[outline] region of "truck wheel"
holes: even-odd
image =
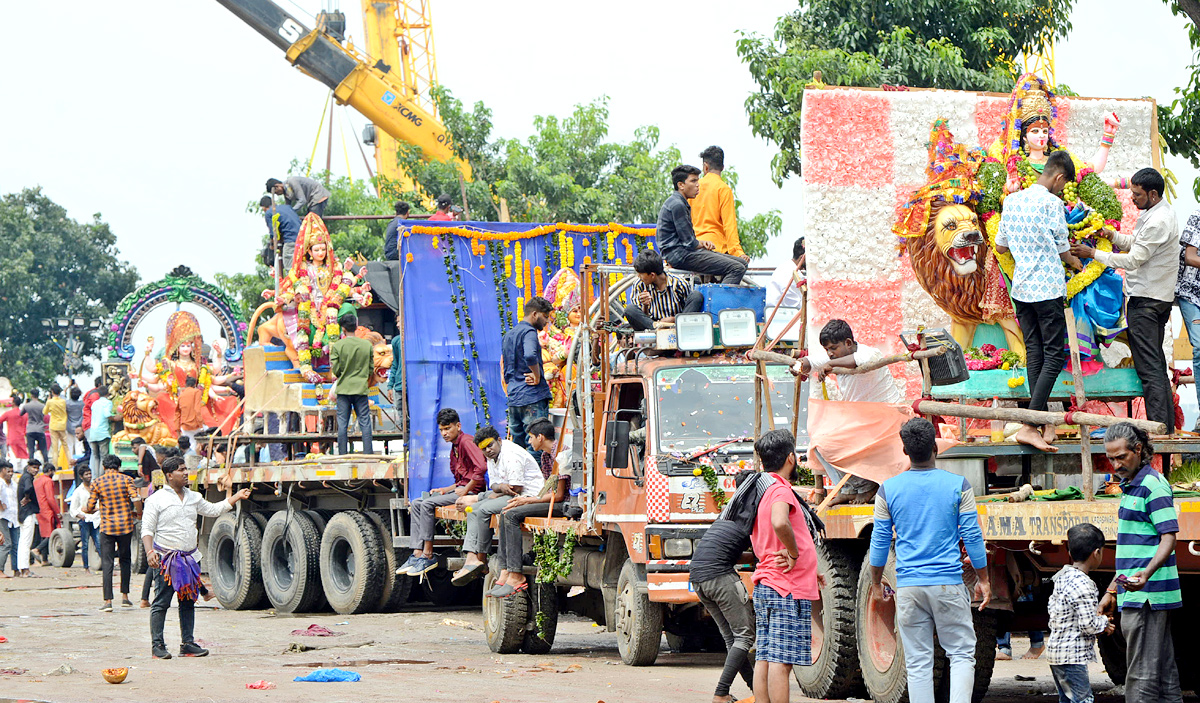
[[[330,606],[340,614],[355,614],[369,611],[378,604],[383,582],[385,563],[379,542],[379,532],[366,516],[359,512],[346,511],[335,514],[328,522],[320,543],[320,571],[324,592]]]
[[[148,567],[148,560],[141,537],[141,521],[135,521],[131,551],[131,569],[134,574],[144,574]]]
[[[858,556],[851,548],[840,543],[825,541],[817,547],[818,572],[825,574],[826,586],[821,592],[821,599],[812,603],[812,666],[793,668],[794,676],[800,688],[806,696],[821,699],[842,699],[860,695],[863,684],[863,673],[859,662],[856,631],[856,592],[858,585],[860,564]]]
[[[378,605],[376,609],[380,612],[395,612],[402,605],[407,602],[412,585],[412,577],[405,575],[396,575],[395,572],[399,564],[396,555],[396,551],[392,544],[392,535],[390,528],[380,515],[368,511],[367,515],[379,531],[382,551],[386,562],[383,577],[383,584]]]
[[[48,550],[49,562],[55,567],[69,568],[73,565],[76,549],[74,535],[69,527],[61,527],[52,531],[49,537]]]
[[[858,615],[855,629],[857,641],[858,658],[864,684],[871,699],[877,703],[903,703],[908,700],[906,671],[902,644],[895,624],[895,600],[877,601],[871,598],[871,581],[868,554],[864,557],[857,582],[856,597],[856,608]],[[895,584],[895,558],[893,553],[886,564],[883,579],[890,584]]]
[[[310,518],[303,512],[282,510],[274,513],[268,521],[262,538],[261,568],[265,593],[276,611],[286,613],[313,611],[322,595],[319,564],[320,536]]]
[[[990,685],[995,664],[996,646],[997,612],[992,610],[986,610],[982,612],[972,607],[972,613],[977,641],[975,655],[975,678],[972,699],[973,703],[982,703]],[[949,667],[948,663],[944,670],[944,678],[949,678]]]
[[[213,591],[222,607],[231,610],[255,609],[265,598],[261,570],[262,534],[257,521],[245,515],[239,524],[237,518],[230,512],[216,518],[209,541],[208,565],[212,579]]]
[[[555,637],[559,613],[558,600],[558,590],[555,584],[530,582],[529,588],[525,594],[529,603],[528,612],[528,620],[521,650],[527,654],[540,655],[550,653]],[[538,624],[539,617],[542,622]]]
[[[646,592],[644,579],[640,577],[633,562],[627,559],[623,566],[618,580],[615,613],[619,652],[624,663],[633,666],[648,666],[653,664],[658,655],[663,633],[663,614],[661,604],[650,601]]]
[[[490,650],[495,653],[510,654],[519,651],[524,641],[529,609],[528,592],[524,591],[504,599],[492,598],[483,598],[484,626],[486,640]],[[494,587],[500,570],[497,557],[490,559],[490,567],[484,583],[485,592]]]

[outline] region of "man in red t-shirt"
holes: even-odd
[[[102,376],[97,376],[94,380],[94,387],[83,396],[83,410],[81,426],[85,433],[90,429],[91,419],[91,409],[94,402],[99,398],[99,394],[98,390],[103,383]],[[100,459],[94,452],[89,461],[89,465],[93,472],[93,476],[99,477],[101,475],[100,468]]]
[[[793,665],[811,666],[811,602],[820,598],[823,575],[818,574],[815,546],[805,511],[790,482],[796,464],[795,441],[789,430],[768,431],[755,442],[755,449],[766,472],[770,472],[776,481],[761,497],[750,541],[758,561],[752,577],[756,625],[757,660],[754,677],[754,699],[760,703],[788,703]]]

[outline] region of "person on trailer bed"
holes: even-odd
[[[656,226],[657,243],[664,259],[674,268],[697,273],[721,276],[721,283],[725,285],[739,285],[746,271],[746,262],[735,256],[719,253],[712,242],[698,240],[694,229],[692,211],[689,199],[698,196],[700,171],[695,166],[681,165],[672,169],[671,178],[673,191],[661,207]]]
[[[476,446],[473,436],[463,431],[459,414],[452,408],[443,408],[438,412],[437,421],[442,439],[450,444],[449,468],[455,482],[451,485],[432,489],[426,494],[410,502],[410,523],[412,556],[395,571],[397,575],[420,576],[438,567],[438,561],[433,555],[433,541],[435,534],[437,508],[453,505],[461,497],[474,495],[484,488],[487,466],[483,452]]]
[[[703,296],[686,281],[677,276],[665,273],[662,257],[656,252],[648,250],[640,253],[634,262],[634,269],[639,280],[633,287],[630,304],[626,306],[624,316],[634,330],[641,331],[653,329],[674,322],[676,314],[699,312],[703,309]]]

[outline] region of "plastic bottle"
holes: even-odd
[[[1004,441],[1004,421],[996,419],[991,421],[991,442],[996,443]],[[1000,406],[998,396],[993,396],[992,409],[998,409]]]

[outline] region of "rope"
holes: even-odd
[[[334,92],[330,90],[322,109],[322,113],[312,151],[309,159],[306,165],[305,176],[310,176],[312,164],[315,159],[316,151],[319,145],[321,134],[323,130],[325,115],[328,110],[329,102]]]

